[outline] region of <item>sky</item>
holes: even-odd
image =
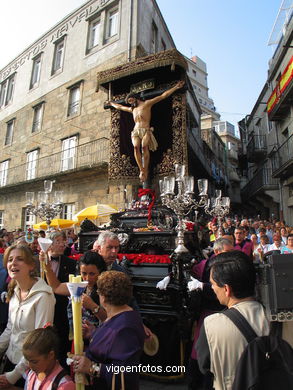
[[[272,56],[276,46],[268,46],[268,41],[282,1],[277,0],[156,0],[178,50],[187,57],[196,56],[200,57],[207,64],[209,95],[213,100],[217,110],[221,115],[221,120],[226,120],[237,126],[237,122],[251,112],[266,80],[269,60]],[[1,0],[0,47],[0,70],[37,39],[66,16],[85,2],[84,0],[16,0],[12,1]]]

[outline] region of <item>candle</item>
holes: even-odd
[[[72,305],[73,321],[74,346],[74,353],[78,355],[82,355],[84,346],[82,334],[82,307],[81,296],[87,285],[87,282],[82,282],[80,276],[69,275],[69,283],[66,283],[71,296]],[[84,375],[79,373],[75,373],[76,390],[84,390],[85,379]]]

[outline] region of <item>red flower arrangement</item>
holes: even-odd
[[[194,227],[195,225],[194,223],[190,221],[186,221],[185,223],[185,227],[187,231],[194,231]]]
[[[119,253],[117,258],[121,261],[124,257],[134,265],[138,265],[143,263],[156,264],[171,264],[171,260],[169,256],[170,255],[150,255],[141,253],[137,254],[127,254]]]

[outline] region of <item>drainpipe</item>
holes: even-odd
[[[284,221],[283,204],[283,192],[282,188],[281,179],[279,179],[279,190],[280,202],[279,211],[280,217],[280,221]]]
[[[280,199],[279,208],[279,215],[280,221],[282,221],[284,220],[283,203],[283,191],[282,187],[281,178],[279,178],[279,184],[278,182],[279,190],[279,195]],[[278,127],[275,122],[274,126],[275,128],[275,132],[277,147],[277,152],[280,146],[279,140]]]
[[[132,30],[132,24],[133,6],[133,0],[130,0],[130,4],[129,21],[129,25],[128,42],[128,62],[132,61],[131,60],[131,46]]]

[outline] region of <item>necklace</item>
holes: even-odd
[[[21,301],[26,299],[27,298],[29,294],[31,289],[29,289],[25,291],[20,291],[20,293]]]
[[[86,289],[86,295],[90,296],[93,290],[93,287],[91,287],[87,286]]]

